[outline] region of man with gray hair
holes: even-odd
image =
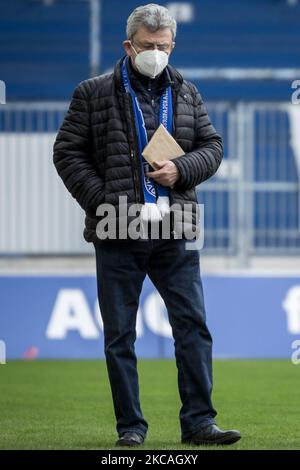
[[[181,428],[181,442],[191,444],[231,444],[241,438],[237,430],[220,430],[214,420],[216,413],[211,401],[212,383],[212,338],[207,327],[197,245],[192,249],[186,249],[186,238],[193,244],[198,224],[198,207],[195,187],[212,176],[217,171],[223,156],[222,140],[212,125],[201,96],[194,84],[185,80],[177,70],[168,63],[175,45],[176,22],[166,7],[150,4],[134,9],[127,21],[127,38],[123,43],[126,54],[116,63],[113,72],[85,80],[76,87],[69,109],[57,136],[54,147],[54,163],[67,188],[86,213],[84,237],[95,246],[99,304],[104,328],[104,349],[116,420],[116,428],[119,438],[115,445],[134,446],[144,443],[149,426],[141,411],[135,350],[137,309],[144,279],[147,274],[165,301],[174,340],[179,392],[182,403],[179,415]],[[149,166],[142,154],[143,150],[161,123],[184,151],[181,156]],[[102,211],[103,203],[116,209],[113,216],[114,227],[128,228],[131,222],[130,209],[139,203],[141,227],[151,226],[151,238],[145,237],[142,230],[137,239],[103,232],[99,228],[104,218]],[[180,236],[173,206],[189,211],[190,219],[182,222],[183,231]],[[120,198],[125,198],[129,208],[125,216],[120,204]],[[170,232],[162,233],[165,219],[170,220]],[[152,237],[152,226],[158,227],[159,237]]]

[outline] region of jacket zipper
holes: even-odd
[[[137,204],[138,203],[144,202],[144,198],[141,191],[141,179],[142,181],[141,174],[140,163],[138,159],[137,145],[136,136],[136,128],[134,118],[133,106],[130,98],[129,103],[129,104],[131,112],[131,116],[133,116],[133,125],[132,129],[133,139],[133,147],[130,148],[130,153],[133,163],[134,177],[134,181]]]
[[[141,199],[140,190],[136,176],[137,175],[136,168],[136,161],[134,151],[131,147],[131,157],[133,162],[134,170],[134,184],[135,188],[136,200],[137,202],[141,202]]]

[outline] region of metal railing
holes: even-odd
[[[300,107],[286,103],[236,103],[207,103],[208,112],[214,125],[223,138],[225,152],[224,159],[217,174],[197,188],[198,201],[205,204],[205,242],[204,249],[207,254],[231,255],[239,258],[241,266],[247,264],[247,259],[254,255],[300,255],[299,203],[300,143],[297,129],[300,129]],[[53,254],[92,254],[92,247],[84,241],[82,234],[84,219],[84,213],[66,190],[57,174],[52,162],[52,148],[57,130],[67,109],[68,103],[20,103],[8,104],[0,108],[0,255]]]

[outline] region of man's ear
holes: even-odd
[[[129,40],[124,40],[122,44],[123,44],[124,49],[127,55],[130,56],[132,55],[132,48],[131,48]]]

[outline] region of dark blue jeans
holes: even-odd
[[[211,403],[212,381],[212,338],[207,327],[199,262],[199,250],[185,250],[185,239],[130,240],[103,240],[95,245],[99,304],[104,328],[104,349],[114,408],[117,423],[116,428],[119,436],[128,429],[146,436],[149,425],[143,416],[140,405],[136,355],[134,345],[136,338],[136,318],[142,284],[147,273],[165,302],[174,340],[176,363],[178,371],[178,385],[182,406],[179,413],[182,438],[186,438],[207,424],[214,423],[216,412]]]

